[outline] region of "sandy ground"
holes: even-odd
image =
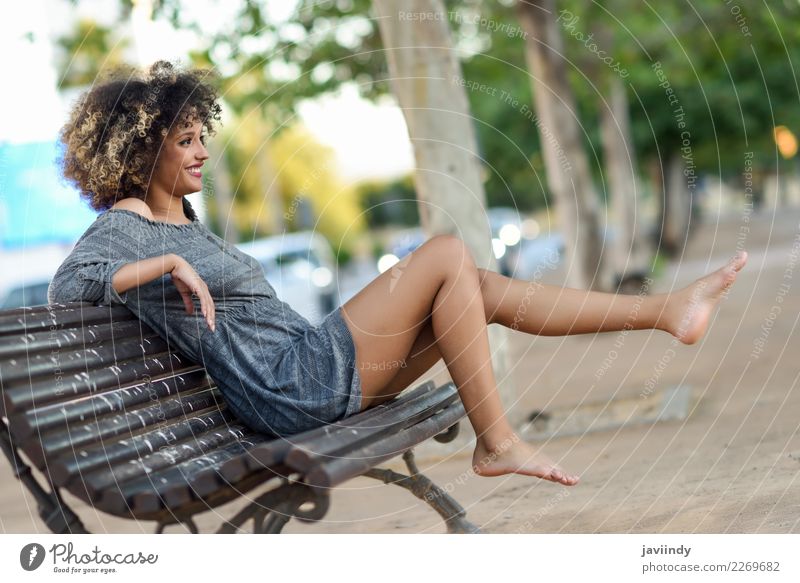
[[[683,259],[671,265],[652,288],[657,292],[680,287],[724,263],[741,243],[751,256],[729,296],[724,300],[706,337],[693,347],[677,344],[664,332],[635,331],[622,338],[618,333],[561,337],[535,337],[511,331],[510,349],[516,366],[511,372],[519,396],[514,411],[523,416],[534,410],[570,409],[611,400],[641,399],[648,385],[654,394],[670,386],[683,385],[692,388],[691,408],[686,419],[592,431],[578,436],[550,438],[540,445],[566,468],[582,475],[580,484],[571,488],[523,476],[480,478],[470,470],[471,445],[466,438],[448,446],[432,443],[420,450],[420,468],[466,507],[468,518],[488,533],[571,533],[620,532],[777,533],[800,532],[800,399],[797,326],[800,315],[800,249],[792,246],[800,244],[800,210],[752,215],[748,234],[740,215],[702,226]],[[330,513],[317,524],[290,522],[283,532],[373,532],[440,533],[446,531],[438,515],[404,489],[360,477],[334,489]],[[31,497],[15,481],[6,462],[0,463],[0,531],[8,533],[46,532]],[[123,520],[99,513],[66,495],[91,531],[120,533],[153,532],[154,523]],[[208,512],[196,519],[202,532],[212,532],[221,519],[233,515],[247,500],[239,500]],[[597,372],[613,353],[613,363],[599,376]],[[166,532],[180,532],[183,527],[171,526]],[[387,466],[403,469],[398,459]],[[762,342],[763,352],[753,351]]]

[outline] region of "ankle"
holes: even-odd
[[[678,298],[675,292],[669,293],[657,294],[650,297],[649,316],[646,327],[670,333],[674,331],[674,307]]]
[[[488,433],[481,435],[478,439],[478,446],[485,451],[491,454],[499,455],[511,448],[516,443],[522,439],[509,427],[506,431],[489,434]]]

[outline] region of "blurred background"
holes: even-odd
[[[798,51],[798,3],[786,1],[748,10],[727,2],[668,3],[656,10],[628,0],[518,4],[508,0],[396,3],[359,0],[269,2],[193,0],[31,0],[3,20],[0,41],[8,81],[2,94],[4,121],[0,130],[0,247],[2,308],[45,303],[48,279],[96,214],[58,176],[56,134],[72,101],[104,71],[124,64],[145,67],[160,57],[215,69],[220,75],[225,121],[213,141],[205,190],[190,197],[205,224],[260,259],[278,292],[309,319],[318,320],[435,232],[456,232],[471,245],[478,259],[504,274],[525,278],[543,277],[576,287],[635,292],[643,279],[678,257],[699,228],[725,217],[800,207],[797,148],[798,88],[794,65]],[[442,117],[441,146],[430,145],[423,99],[453,104]],[[444,64],[418,66],[427,52],[392,49],[416,33],[448,59]],[[416,68],[431,76],[403,81],[394,78]],[[446,182],[426,179],[437,163],[448,176]],[[424,98],[408,94],[408,85],[435,94]],[[452,143],[475,149],[459,160]],[[450,169],[436,159],[454,155]]]
[[[531,441],[546,440],[548,454],[583,477],[574,494],[536,509],[539,492],[523,476],[499,482],[464,480],[464,442],[454,442],[453,457],[434,464],[429,475],[444,482],[459,476],[457,496],[488,532],[798,532],[800,516],[796,484],[800,458],[798,367],[793,361],[800,310],[795,268],[800,260],[800,80],[800,2],[686,1],[444,0],[225,0],[27,0],[0,20],[0,51],[4,64],[0,144],[0,309],[45,303],[48,280],[96,215],[58,176],[56,135],[73,100],[105,71],[124,64],[144,68],[159,59],[179,60],[218,72],[224,122],[210,142],[203,191],[189,196],[201,219],[214,232],[259,259],[279,296],[312,321],[318,321],[433,235],[452,232],[467,242],[478,264],[513,277],[585,289],[634,294],[670,292],[723,265],[738,250],[747,249],[750,258],[701,342],[687,347],[661,331],[548,338],[490,326],[494,369],[505,407],[519,433]],[[336,490],[338,516],[318,528],[338,532],[419,532],[435,528],[422,508],[385,513],[392,492],[365,496],[366,484]],[[0,497],[4,529],[30,532],[40,528],[2,463]],[[141,528],[103,517],[108,531],[125,532]],[[448,381],[442,361],[421,380]]]

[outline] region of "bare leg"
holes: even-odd
[[[713,309],[730,288],[747,259],[747,252],[740,252],[724,266],[676,292],[648,298],[592,292],[548,286],[541,288],[546,291],[537,300],[530,316],[520,318],[517,307],[527,295],[530,284],[510,279],[500,280],[511,292],[507,295],[492,295],[491,291],[485,292],[487,309],[493,309],[495,316],[491,319],[530,333],[560,335],[628,329],[658,328],[671,333],[684,343],[691,344],[700,339],[705,332]],[[484,461],[476,472],[487,477],[513,472],[521,473],[518,468],[526,466],[526,451],[509,441],[503,448],[489,449],[479,442],[475,455]],[[561,476],[560,481],[568,486],[576,483],[577,479],[565,475],[561,469],[545,456],[537,453],[535,460],[543,470],[549,468],[551,476]],[[487,272],[482,274],[486,282]]]
[[[473,467],[480,475],[497,475],[514,472],[543,478],[569,485],[577,483],[577,477],[567,475],[548,461],[541,461],[535,449],[517,437],[503,412],[492,368],[479,274],[469,251],[460,239],[450,236],[437,236],[428,241],[393,268],[380,275],[341,308],[353,338],[362,381],[362,410],[376,397],[397,372],[385,367],[406,357],[429,318],[433,334],[456,386],[478,440],[473,457]]]
[[[747,253],[743,252],[720,268],[681,290],[667,294],[645,295],[626,295],[565,288],[509,278],[493,272],[480,270],[488,323],[496,323],[528,333],[546,336],[557,336],[634,329],[658,329],[671,333],[686,344],[693,344],[703,335],[714,307],[734,281],[737,273],[746,263]]]
[[[746,263],[747,253],[742,253],[717,270],[676,292],[654,296],[628,296],[577,290],[514,280],[493,272],[479,269],[485,318],[488,323],[498,323],[533,334],[560,335],[631,329],[661,329],[674,335],[684,343],[691,344],[702,338],[714,307],[734,282],[737,273]],[[418,334],[400,369],[374,398],[372,405],[392,398],[433,366],[442,356],[429,317]],[[508,472],[525,460],[510,461],[501,453],[516,443],[513,436],[497,444],[493,451],[479,445],[475,452],[476,471],[482,475],[499,475]],[[545,456],[538,454],[534,457],[538,466],[534,474],[551,479],[564,473]],[[557,481],[576,483],[568,477]],[[549,313],[551,317],[538,317],[541,312]],[[557,308],[558,314],[552,317]]]
[[[497,323],[532,334],[547,335],[562,335],[633,329],[659,329],[670,333],[686,344],[693,344],[701,338],[705,331],[713,308],[734,282],[736,274],[745,265],[747,256],[746,252],[719,269],[697,280],[685,288],[671,293],[652,296],[619,295],[557,287],[512,279],[495,272],[479,269],[486,322]],[[429,320],[418,335],[402,366],[382,390],[376,403],[393,398],[409,386],[442,358]],[[551,314],[549,318],[541,315],[542,311]]]

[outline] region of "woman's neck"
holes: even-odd
[[[175,224],[184,224],[191,222],[185,214],[183,208],[183,200],[182,196],[175,196],[165,193],[148,193],[145,200],[152,212],[155,220]]]

